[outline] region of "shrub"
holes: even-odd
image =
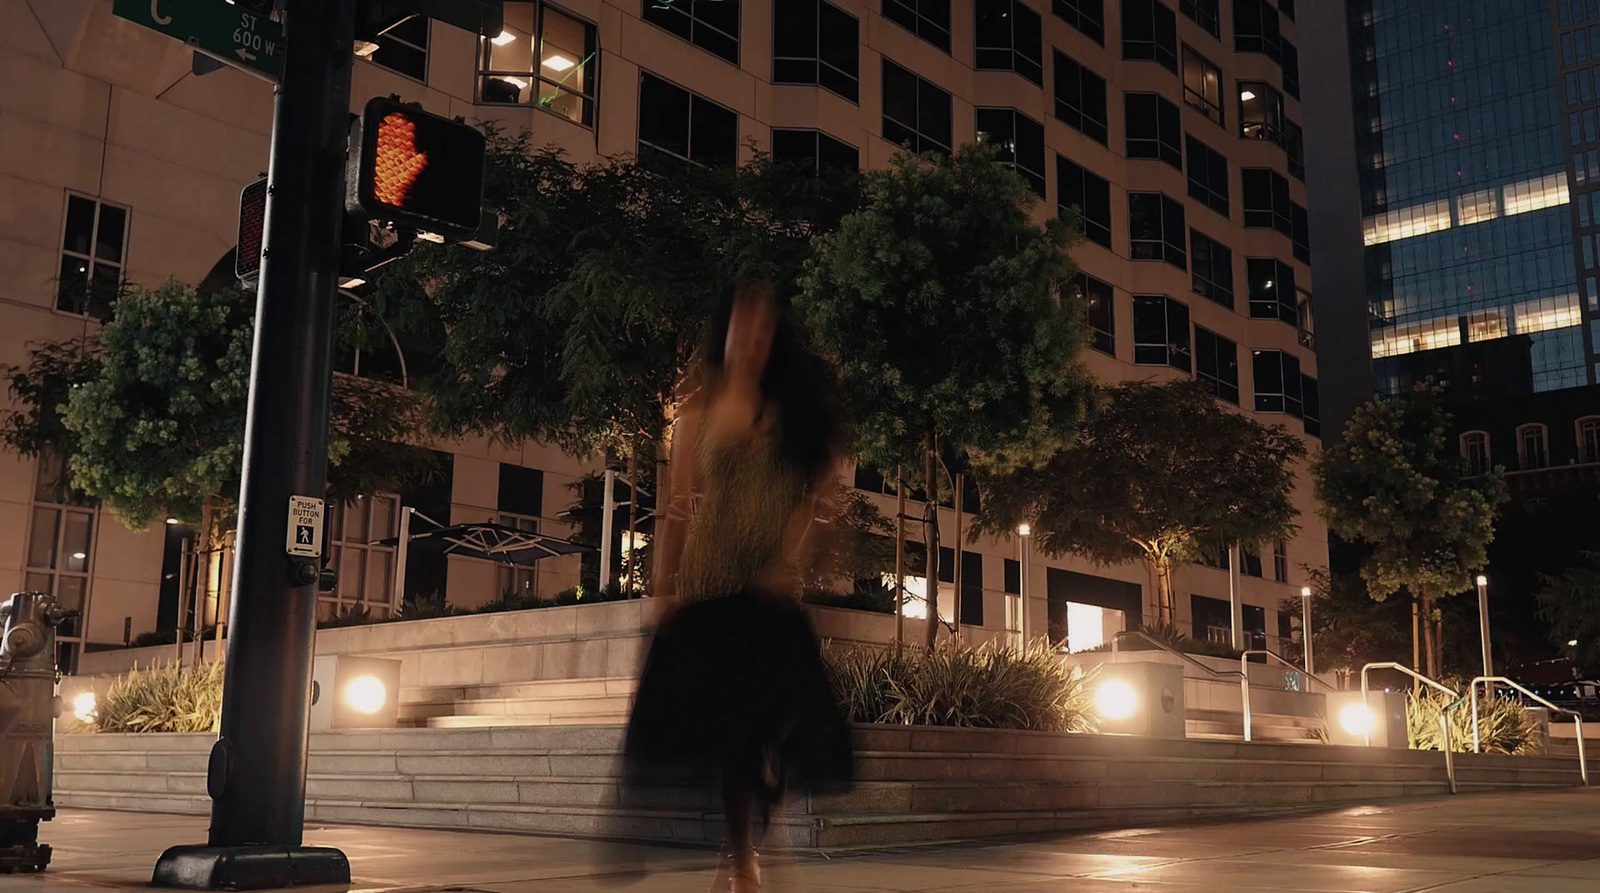
[[[1479,740],[1483,752],[1507,754],[1537,754],[1542,748],[1542,731],[1531,713],[1518,701],[1507,696],[1491,695],[1479,697]],[[1412,749],[1442,750],[1439,717],[1444,708],[1455,701],[1457,697],[1425,687],[1420,695],[1413,693],[1407,699],[1408,741]],[[1472,749],[1472,716],[1470,705],[1464,704],[1449,715],[1452,751],[1467,752]],[[1446,680],[1446,686],[1464,687],[1460,680]]]
[[[336,628],[367,625],[375,622],[368,607],[357,605],[342,605],[337,607],[330,617],[318,623],[318,628]]]
[[[129,646],[135,648],[168,645],[175,645],[177,637],[178,630],[169,629],[165,630],[145,632],[133,638]],[[201,638],[210,641],[215,640],[215,626],[207,626],[202,631]],[[196,640],[192,629],[183,629],[182,633],[184,642],[192,642]]]
[[[438,593],[426,596],[419,596],[403,603],[400,609],[393,618],[397,621],[418,620],[462,615],[465,611],[447,605],[444,595]]]
[[[98,700],[93,726],[94,731],[105,733],[124,733],[170,732],[177,733],[215,732],[219,724],[222,699],[223,665],[222,661],[212,661],[196,667],[181,667],[175,664],[158,664],[147,670],[134,670],[116,680]]]
[[[858,648],[828,653],[829,672],[838,699],[851,721],[860,722],[1068,732],[1095,731],[1086,672],[1066,663],[1055,650],[1040,642],[1024,651],[1010,645],[990,643],[975,648],[947,643],[932,650],[908,649],[898,654],[891,650]]]

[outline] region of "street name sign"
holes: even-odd
[[[198,51],[241,70],[273,82],[280,81],[283,56],[282,26],[277,22],[221,0],[113,0],[113,15],[183,41]]]

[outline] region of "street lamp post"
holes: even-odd
[[[1018,597],[1019,627],[1021,646],[1025,651],[1029,642],[1028,631],[1027,586],[1028,575],[1027,558],[1027,546],[1028,540],[1031,535],[1031,525],[1024,523],[1017,527],[1019,547],[1019,593]]]
[[[1308,585],[1301,589],[1303,611],[1302,624],[1302,639],[1305,670],[1308,675],[1314,675],[1313,651],[1311,627],[1311,602],[1312,590]]]
[[[1476,577],[1476,584],[1480,617],[1480,635],[1484,676],[1493,676],[1487,594],[1487,577],[1481,574]]]

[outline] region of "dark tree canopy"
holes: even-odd
[[[551,442],[579,455],[661,441],[676,387],[698,346],[707,318],[739,280],[758,275],[789,283],[809,249],[810,233],[852,204],[852,178],[799,177],[762,159],[735,172],[677,171],[671,177],[621,159],[580,168],[555,149],[535,149],[527,133],[513,136],[491,130],[486,202],[506,213],[494,251],[478,252],[455,246],[425,246],[383,272],[374,295],[375,312],[403,332],[432,340],[440,368],[419,383],[436,404],[435,423],[444,434],[474,433]]]
[[[1075,271],[1067,252],[1074,239],[1068,227],[1055,219],[1040,227],[1030,217],[1035,201],[1027,186],[986,147],[965,146],[953,156],[898,156],[888,169],[863,173],[865,203],[819,240],[803,278],[796,308],[841,371],[842,386],[860,428],[859,453],[878,467],[920,466],[930,433],[947,453],[968,453],[978,465],[1006,467],[1044,460],[1062,445],[1081,416],[1089,380],[1077,361],[1085,335],[1085,309],[1062,287]]]
[[[1193,381],[1167,383],[1129,382],[1105,388],[1103,404],[1086,422],[1074,442],[1043,467],[987,478],[979,529],[1005,533],[1024,520],[1031,524],[1037,547],[1047,554],[1076,554],[1107,565],[1143,559],[1158,573],[1163,623],[1172,620],[1171,571],[1179,564],[1196,561],[1205,551],[1284,538],[1294,530],[1295,463],[1307,454],[1303,441],[1280,426],[1266,426],[1222,406]]]
[[[1505,492],[1500,468],[1476,478],[1466,477],[1458,454],[1447,446],[1451,418],[1441,405],[1439,389],[1426,385],[1398,398],[1375,397],[1358,407],[1345,429],[1343,441],[1325,451],[1313,469],[1316,492],[1331,532],[1350,542],[1367,544],[1372,548],[1361,570],[1372,598],[1381,600],[1403,589],[1418,597],[1432,599],[1467,591],[1486,562],[1488,544],[1493,540],[1495,507]]]
[[[6,444],[28,456],[51,451],[67,457],[74,487],[103,502],[129,527],[140,528],[168,515],[199,522],[208,499],[225,514],[239,489],[255,298],[239,289],[197,290],[171,281],[154,290],[131,289],[116,302],[113,320],[88,341],[39,345],[32,350],[29,365],[8,369],[13,393],[23,407],[8,420],[4,433]],[[416,404],[410,395],[384,383],[335,376],[330,441],[330,494],[336,499],[395,487],[432,471],[428,454],[397,443],[411,429]]]

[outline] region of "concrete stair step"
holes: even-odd
[[[633,677],[601,677],[603,678],[555,680],[457,687],[419,687],[402,689],[400,705],[447,703],[464,700],[529,699],[545,698],[631,696],[637,688],[637,680]]]
[[[564,725],[575,726],[613,725],[620,727],[626,724],[628,714],[626,710],[607,713],[544,714],[535,713],[511,715],[445,715],[428,717],[424,720],[426,728],[437,729],[503,728],[554,726]]]

